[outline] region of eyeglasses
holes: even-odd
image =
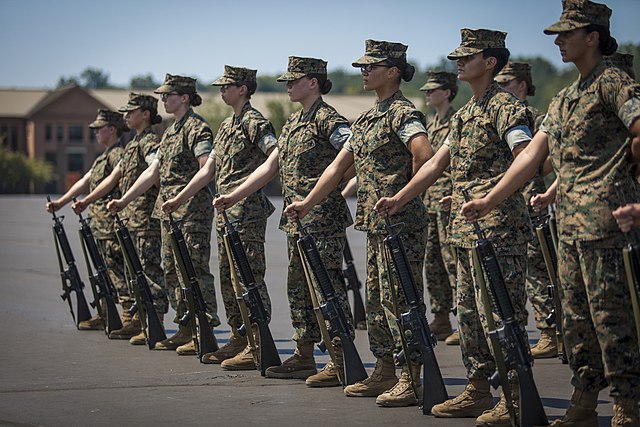
[[[361,73],[362,72],[370,73],[374,68],[380,67],[389,68],[395,67],[393,66],[395,65],[387,64],[381,64],[377,63],[379,64],[369,64],[360,66]]]
[[[220,86],[220,90],[222,90],[226,91],[227,90],[231,87],[238,87],[242,86],[241,84],[237,84],[233,83],[235,84],[228,84],[222,85]]]
[[[175,95],[179,95],[181,94],[174,92],[170,92],[172,93],[164,93],[160,94],[161,101],[163,101],[163,102],[167,100],[169,96]]]

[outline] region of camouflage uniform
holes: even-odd
[[[120,304],[133,301],[124,275],[124,260],[116,237],[112,218],[106,207],[108,201],[106,197],[95,201],[89,207],[90,225],[99,250],[103,257],[111,279],[117,291]],[[105,178],[109,176],[122,157],[123,149],[121,143],[116,143],[97,157],[90,170],[90,183],[89,192],[93,191]],[[99,109],[97,119],[88,126],[93,129],[100,128],[107,125],[112,125],[124,129],[123,114],[103,109]],[[116,188],[110,195],[115,198],[120,197],[120,191]]]
[[[303,200],[313,188],[323,172],[336,156],[346,140],[351,134],[348,128],[348,121],[319,97],[307,112],[300,110],[289,117],[278,140],[279,175],[284,199]],[[346,227],[352,224],[352,219],[345,200],[337,187],[307,214],[303,220],[308,232],[312,233],[338,299],[352,329],[351,311],[348,302],[346,288],[341,269]],[[283,214],[280,221],[280,229],[286,233],[289,259],[287,283],[287,289],[293,327],[295,331],[293,340],[299,343],[311,343],[320,341],[320,335],[297,245],[298,234],[296,225]],[[289,57],[288,71],[277,81],[292,81],[312,73],[326,74],[326,62],[318,59]]]
[[[149,190],[129,203],[123,211],[122,216],[131,235],[144,272],[150,287],[155,308],[158,313],[167,313],[169,304],[164,288],[164,273],[161,267],[161,237],[159,220],[151,217],[158,194],[157,186],[152,186]],[[137,135],[127,144],[119,166],[122,172],[121,190],[123,194],[127,192],[156,156],[159,145],[159,139],[150,126]],[[118,110],[122,112],[133,111],[140,108],[148,108],[157,112],[157,100],[151,96],[131,92],[127,105]]]
[[[579,390],[596,392],[610,384],[612,396],[633,399],[640,397],[640,358],[636,333],[633,327],[629,327],[629,319],[633,317],[621,253],[625,240],[611,213],[617,207],[640,200],[638,189],[630,172],[630,126],[640,115],[640,86],[620,70],[602,61],[586,77],[575,82],[563,90],[552,100],[541,130],[549,135],[549,152],[558,178],[557,209],[557,222],[559,238],[558,259],[564,261],[559,264],[560,296],[563,309],[564,338],[568,347],[569,362],[573,372],[572,384]],[[558,29],[553,26],[545,30],[553,33]]]
[[[157,155],[160,167],[160,188],[153,214],[154,218],[163,219],[164,215],[161,209],[162,202],[176,196],[190,181],[199,169],[199,157],[207,155],[211,152],[213,136],[211,130],[202,117],[189,108],[183,117],[177,121],[164,132]],[[214,327],[220,324],[217,314],[217,308],[213,276],[210,271],[209,264],[211,248],[211,237],[213,216],[212,197],[207,189],[203,188],[174,212],[174,217],[180,221],[186,244],[189,250],[210,319],[210,325]],[[184,285],[181,275],[176,273],[177,264],[171,246],[168,221],[164,220],[161,224],[162,254],[166,290],[172,306],[176,312],[175,323],[186,313],[186,303],[182,297],[180,287]],[[154,92],[159,93],[167,93],[177,91],[181,93],[195,94],[195,80],[187,77],[167,75],[164,84]]]
[[[448,242],[455,246],[458,254],[458,283],[456,299],[463,362],[467,370],[467,378],[475,380],[486,379],[495,372],[495,365],[486,335],[487,325],[474,272],[470,265],[470,250],[474,246],[476,238],[473,227],[459,212],[464,199],[460,189],[466,189],[472,198],[479,198],[488,193],[501,179],[513,160],[512,151],[518,143],[529,140],[515,141],[511,139],[514,131],[528,132],[531,117],[525,107],[510,93],[502,89],[494,81],[479,99],[472,99],[458,111],[452,120],[451,129],[447,143],[450,149],[453,189],[451,215],[448,231]],[[526,246],[532,237],[529,217],[524,199],[519,192],[508,198],[489,213],[482,221],[480,226],[487,229],[486,235],[493,243],[515,314],[526,342],[525,276],[526,268]],[[496,31],[461,29],[462,45],[447,56],[451,60],[481,52],[488,48],[504,48],[505,33]]]
[[[259,166],[267,159],[268,152],[276,146],[275,130],[270,122],[248,102],[243,107],[239,115],[230,117],[223,121],[214,141],[210,156],[215,162],[217,192],[223,194],[229,194],[239,185]],[[226,211],[230,221],[236,221],[235,226],[239,233],[269,319],[271,315],[271,304],[264,279],[266,267],[264,246],[267,218],[276,210],[262,190],[258,190]],[[221,293],[223,297],[228,325],[238,329],[243,323],[231,280],[231,272],[223,237],[225,230],[222,216],[218,216],[216,224]],[[225,74],[212,84],[217,86],[255,81],[256,71],[244,68],[225,66]]]
[[[407,146],[411,138],[421,133],[426,134],[424,115],[398,90],[390,98],[376,102],[374,107],[360,115],[352,125],[353,137],[343,148],[353,153],[358,184],[355,229],[367,232],[367,271],[366,294],[367,330],[372,353],[379,359],[387,359],[402,350],[401,335],[397,324],[398,314],[409,311],[403,292],[392,288],[384,241],[387,234],[383,219],[373,209],[379,197],[375,192],[379,189],[384,197],[394,195],[408,183],[413,175],[412,164],[413,155]],[[426,239],[426,210],[420,197],[416,197],[390,219],[394,223],[404,223],[401,235],[419,295],[423,295],[423,280],[422,276]],[[382,42],[367,39],[365,55],[352,64],[357,67],[391,58],[406,58],[406,46],[398,43]],[[398,308],[393,307],[392,291],[398,294]],[[411,358],[416,362],[417,352],[412,352]]]
[[[428,221],[427,240],[424,265],[427,289],[429,294],[432,314],[448,313],[452,310],[453,300],[453,294],[456,284],[456,274],[455,255],[451,246],[446,243],[446,230],[449,220],[449,211],[442,210],[439,201],[443,198],[451,195],[451,181],[449,167],[443,174],[425,193],[424,202],[428,215]],[[445,140],[449,132],[450,119],[455,112],[451,106],[444,116],[439,118],[437,114],[427,127],[427,135],[434,152],[437,152]],[[446,89],[451,86],[456,87],[456,77],[453,73],[440,72],[438,73],[429,73],[428,81],[420,90]]]

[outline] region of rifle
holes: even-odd
[[[149,285],[129,231],[126,226],[121,220],[118,214],[113,214],[116,225],[116,233],[127,267],[132,279],[136,302],[132,306],[129,311],[132,316],[137,312],[140,320],[142,330],[150,350],[154,348],[157,342],[165,340],[166,336],[162,322],[161,322],[153,304],[153,298]]]
[[[391,264],[396,273],[399,284],[402,289],[409,308],[408,312],[401,314],[398,319],[398,324],[402,337],[403,349],[396,357],[400,364],[407,363],[411,367],[410,352],[419,351],[422,359],[424,381],[423,385],[422,408],[423,414],[429,414],[432,407],[448,399],[448,395],[434,351],[437,341],[430,329],[426,317],[426,307],[420,295],[412,273],[403,243],[399,232],[393,231],[404,223],[392,224],[386,215],[384,219],[387,236],[383,239],[391,260]],[[419,397],[418,391],[414,389],[415,397]],[[395,295],[394,287],[391,283],[392,294]],[[380,191],[376,190],[377,194],[380,198]],[[411,368],[409,374],[413,375]]]
[[[184,285],[181,289],[183,298],[187,304],[187,311],[179,321],[180,325],[185,326],[190,325],[197,356],[201,362],[204,354],[215,352],[219,348],[208,319],[206,305],[199,286],[196,273],[181,229],[174,220],[172,214],[169,214],[169,219],[171,244]]]
[[[78,215],[81,227],[79,233],[82,244],[83,251],[92,287],[94,291],[94,300],[90,305],[97,309],[108,338],[110,332],[121,329],[123,326],[116,305],[117,293],[109,275],[103,258],[99,250],[91,229],[89,224],[89,220],[83,217],[81,212]],[[106,314],[101,304],[104,299],[106,309]],[[92,263],[96,271],[94,275],[91,267]],[[74,203],[77,200],[73,198]]]
[[[52,213],[54,224],[52,229],[57,256],[63,292],[61,298],[68,303],[71,315],[79,330],[79,323],[91,319],[91,314],[86,299],[83,292],[84,284],[81,279],[74,258],[63,224],[64,216],[56,216],[55,211]],[[71,292],[76,292],[76,303],[78,314],[77,319],[74,312],[71,300]],[[67,270],[63,267],[61,251],[67,265]],[[46,200],[50,203],[52,198],[48,195]]]
[[[502,385],[512,426],[527,427],[549,425],[533,376],[532,369],[532,360],[528,352],[528,346],[520,330],[514,311],[498,262],[492,243],[486,238],[478,223],[474,221],[473,226],[478,238],[472,252],[473,261],[481,296],[486,313],[488,328],[488,334],[492,345],[497,371],[490,379],[493,386]],[[514,372],[518,382],[519,414],[516,414],[510,381],[510,372]],[[491,307],[492,303],[495,308],[499,317],[502,321],[502,326],[498,329],[495,324]],[[466,202],[470,200],[467,189],[461,189]],[[485,282],[483,271],[487,278]]]
[[[348,240],[345,237],[345,245],[343,251],[345,266],[342,271],[347,286],[347,290],[351,290],[353,293],[353,317],[354,323],[358,329],[366,329],[366,316],[363,301],[360,292],[362,284],[358,278]]]
[[[300,236],[297,243],[303,263],[313,275],[319,292],[324,301],[319,305],[321,314],[318,321],[321,332],[325,326],[324,320],[328,321],[330,325],[328,332],[329,340],[339,337],[344,358],[344,378],[343,385],[350,385],[367,378],[368,376],[351,335],[352,330],[347,323],[347,318],[339,303],[338,299],[314,239],[301,224],[300,220],[296,218],[297,229]],[[326,337],[318,346],[324,352],[327,348],[331,355],[332,341],[327,342]],[[309,280],[310,290],[313,298],[314,292],[313,280]],[[335,358],[332,354],[335,364]]]
[[[268,367],[281,365],[281,361],[267,320],[268,318],[255,278],[252,271],[238,231],[223,209],[222,213],[225,227],[224,240],[228,258],[231,265],[234,288],[243,320],[243,324],[238,331],[241,335],[246,335],[251,346],[255,349],[256,345],[253,333],[253,324],[257,324],[259,340],[259,354],[257,365],[263,377]],[[234,267],[238,272],[247,290],[243,291],[235,273]]]
[[[548,298],[553,304],[553,308],[545,321],[550,328],[555,325],[558,356],[564,365],[568,363],[567,355],[564,350],[565,347],[563,337],[562,320],[561,318],[562,308],[557,289],[559,286],[557,272],[557,248],[554,241],[550,215],[542,215],[538,217],[535,229],[550,280],[550,284],[547,287]]]

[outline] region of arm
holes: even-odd
[[[159,180],[160,173],[159,166],[159,160],[154,159],[151,164],[138,178],[129,190],[119,199],[113,200],[107,204],[107,208],[112,212],[118,212],[120,211],[133,200],[145,192]]]
[[[355,176],[348,181],[343,190],[341,194],[345,199],[355,194],[355,193],[357,189],[357,180]],[[350,166],[349,170],[353,169]]]
[[[558,179],[556,178],[550,187],[542,194],[538,194],[531,198],[530,204],[536,212],[538,212],[544,209],[552,203],[554,202],[556,197],[558,184]]]
[[[539,131],[529,143],[527,147],[515,159],[503,177],[493,189],[484,198],[473,200],[464,204],[461,209],[461,213],[471,222],[475,221],[489,212],[496,206],[524,185],[524,183],[533,177],[538,170],[539,165],[548,157],[548,137],[546,133]]]
[[[640,203],[636,203],[632,204],[629,204],[619,208],[614,211],[613,215],[617,222],[621,230],[625,233],[629,232],[632,228],[640,226]]]
[[[351,167],[354,163],[354,156],[352,152],[348,151],[343,148],[329,166],[325,170],[312,190],[303,201],[294,202],[285,208],[284,214],[291,218],[302,218],[316,205],[326,198],[329,194],[339,183],[345,174]]]
[[[162,209],[166,214],[175,211],[179,206],[183,204],[212,180],[215,172],[215,160],[207,156],[201,156],[198,160],[205,158],[207,159],[200,169],[183,189],[173,198],[166,201],[162,204]]]
[[[108,177],[107,177],[90,193],[82,200],[75,202],[72,207],[75,213],[78,214],[84,211],[88,206],[90,204],[100,199],[112,191],[118,184],[122,176],[121,170],[119,166],[116,166]]]
[[[392,197],[382,197],[376,204],[375,211],[392,215],[400,210],[407,203],[422,193],[434,183],[442,174],[450,162],[450,155],[449,146],[445,144],[440,148],[430,160],[423,164],[408,184],[404,186],[397,194]]]
[[[431,145],[428,140],[426,134],[420,133],[411,138],[408,143],[408,147],[412,154],[412,175],[414,175],[419,171],[423,164],[431,158],[434,154]]]
[[[79,195],[88,191],[90,187],[90,175],[91,171],[89,171],[79,180],[63,195],[59,199],[55,201],[49,202],[45,205],[45,209],[50,213],[54,212],[58,210],[64,206],[75,197]]]
[[[228,195],[223,195],[216,198],[213,202],[214,207],[218,210],[224,210],[231,207],[241,200],[261,189],[277,175],[279,169],[278,162],[278,151],[276,147],[270,154],[266,161],[251,173],[244,182]]]

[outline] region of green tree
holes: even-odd
[[[215,136],[223,120],[233,114],[232,109],[221,101],[212,99],[204,102],[197,109],[197,113],[202,116],[209,125]]]
[[[143,74],[133,76],[130,81],[130,88],[135,89],[154,89],[160,86],[160,83],[156,82],[153,77],[151,73]]]
[[[83,87],[93,89],[105,88],[109,88],[113,86],[109,83],[109,75],[102,70],[96,68],[88,67],[80,74],[80,77],[83,82]]]
[[[51,164],[41,160],[31,159],[20,153],[11,151],[3,146],[0,149],[0,176],[2,176],[2,180],[0,180],[0,193],[7,194],[30,193],[34,185],[39,184],[45,184],[51,181],[53,172],[53,168]]]
[[[277,138],[279,136],[284,125],[287,119],[293,112],[297,111],[301,107],[295,106],[297,105],[285,100],[272,99],[268,101],[266,106],[268,111],[265,115],[267,116],[272,123],[275,129]]]

